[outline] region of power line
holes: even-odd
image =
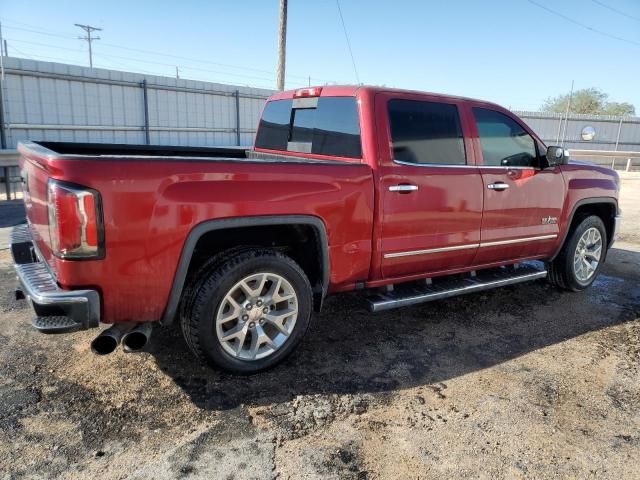
[[[31,33],[34,33],[47,36],[63,38],[68,39],[76,39],[76,37],[57,33],[51,33],[46,31],[36,30],[28,28],[19,27],[8,25],[4,27],[13,30],[23,31]]]
[[[101,42],[101,46],[126,50],[134,52],[147,54],[182,60],[202,64],[208,64],[228,68],[263,73],[272,74],[272,71],[243,66],[222,63],[192,58],[160,52],[114,44]],[[11,21],[9,22],[33,28],[28,28],[18,27],[10,25],[5,27],[13,30],[17,30],[42,35],[67,39],[75,39],[76,37],[67,35],[49,30],[43,30],[38,27],[21,22]],[[287,78],[296,78],[300,80],[307,80],[308,76],[287,73]],[[335,83],[335,80],[331,80],[315,77],[313,77],[325,83]]]
[[[251,76],[243,74],[227,72],[188,66],[186,65],[180,64],[176,66],[174,63],[168,63],[150,60],[143,60],[136,58],[125,56],[101,53],[100,56],[105,57],[114,58],[136,62],[158,65],[167,66],[174,69],[178,66],[180,70],[186,69],[187,70],[194,70],[223,75],[236,77],[270,81],[273,79],[271,78],[256,76]],[[76,49],[48,44],[23,40],[18,40],[12,39],[12,42],[16,42],[36,46],[44,46],[53,47],[60,50],[65,50],[73,52],[84,52],[80,49]]]
[[[173,64],[142,60],[129,57],[125,57],[105,54],[102,53],[98,55],[94,54],[94,58],[109,62],[111,64],[115,64],[128,71],[134,70],[140,73],[161,76],[170,76],[165,72],[154,72],[143,69],[137,66],[134,68],[112,60],[113,58],[118,59],[134,61],[137,63],[144,63],[175,68]],[[68,62],[68,59],[31,53],[25,53],[24,51],[12,48],[17,52],[24,57],[30,59],[39,58],[37,59],[52,60],[62,62]],[[180,71],[190,70],[223,75],[242,76],[237,74],[229,73],[194,67],[180,66]],[[234,81],[237,83],[256,88],[273,89],[271,85],[266,85],[254,83],[248,83],[240,81]],[[10,40],[16,43],[33,45],[38,46],[51,46],[40,43],[18,40]],[[216,83],[228,83],[232,80],[219,80],[208,78],[202,81],[212,81]],[[83,52],[81,50],[55,46],[55,48],[72,52]],[[262,79],[266,81],[272,79]],[[255,78],[260,79],[260,77]]]
[[[591,0],[595,3],[620,15],[640,22],[640,17],[636,17],[625,13],[615,8],[605,4],[603,2],[596,0]]]
[[[128,71],[132,70],[126,65],[122,63],[108,59],[104,59],[100,54],[96,55],[94,53],[94,57],[100,60],[102,68],[107,68],[115,70]],[[136,73],[140,73],[157,76],[167,76],[156,72],[155,72],[139,68],[136,68]]]
[[[345,36],[348,48],[351,58],[356,78],[358,84],[360,84],[360,81],[357,69],[350,42],[348,34],[342,13],[339,0],[336,0],[336,2],[340,18]]]
[[[18,53],[24,58],[31,60],[40,59],[48,60],[52,60],[60,62],[64,62],[66,60],[58,57],[45,56],[37,54],[27,53],[23,51],[18,49],[12,44],[12,50],[13,50]]]
[[[12,19],[11,19],[4,17],[3,22],[8,22],[14,24],[20,25],[33,28],[39,28],[41,27],[32,24],[26,23]],[[75,38],[75,36],[69,36],[69,34],[61,32],[55,32],[51,30],[47,29],[46,31],[50,32],[51,33],[55,33],[59,35],[63,35],[69,38]]]
[[[97,31],[102,31],[102,28],[94,27],[89,25],[77,24],[73,24],[82,29],[86,32],[86,37],[78,37],[79,39],[88,41],[89,53],[89,60],[90,68],[93,68],[92,47],[92,41],[101,39],[99,37],[92,37],[92,32]]]
[[[551,9],[533,0],[526,0],[530,3],[540,8],[569,22],[588,30],[606,37],[614,39],[628,43],[633,45],[640,46],[640,42],[638,42],[614,35],[594,28],[571,18],[561,13]]]
[[[74,48],[64,47],[56,45],[40,43],[41,42],[35,42],[24,40],[18,40],[13,38],[9,39],[13,42],[15,42],[22,43],[30,45],[39,46],[52,47],[58,50],[64,50],[76,52],[80,52],[84,53],[85,51],[84,49],[80,49]]]

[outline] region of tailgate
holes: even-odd
[[[42,148],[34,144],[21,144],[18,148],[20,155],[19,163],[21,172],[23,193],[27,219],[33,239],[41,257],[54,270],[55,266],[50,246],[50,237],[48,223],[47,190],[50,167],[49,163],[50,157],[44,153]]]

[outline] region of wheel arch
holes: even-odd
[[[576,202],[572,209],[571,214],[566,223],[566,227],[562,235],[562,240],[553,256],[549,259],[552,261],[556,258],[562,249],[569,235],[576,226],[579,220],[588,214],[596,215],[600,217],[604,224],[607,232],[607,249],[611,246],[614,240],[613,236],[615,229],[615,218],[618,213],[618,204],[616,199],[612,197],[595,197],[580,200]]]
[[[234,230],[276,227],[293,227],[300,226],[308,228],[313,232],[318,256],[319,280],[318,288],[312,283],[314,290],[314,305],[316,310],[320,309],[328,290],[330,270],[328,240],[325,224],[320,218],[308,215],[279,215],[275,216],[262,216],[231,218],[210,220],[201,223],[193,227],[185,240],[174,276],[164,312],[160,321],[164,325],[173,323],[186,286],[187,277],[191,267],[196,247],[202,239],[213,232],[221,232]]]

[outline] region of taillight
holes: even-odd
[[[88,259],[101,258],[104,253],[104,244],[101,205],[99,193],[94,190],[82,187],[69,185],[50,179],[48,183],[48,211],[51,246],[54,255],[66,259]]]

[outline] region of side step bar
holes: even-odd
[[[482,271],[478,271],[475,277],[457,278],[452,279],[448,278],[436,279],[432,283],[424,282],[421,286],[415,282],[404,284],[398,284],[394,290],[376,294],[367,298],[368,307],[371,312],[377,312],[405,306],[413,305],[446,298],[524,282],[547,277],[547,271],[528,264],[521,264],[518,268],[508,267]]]

